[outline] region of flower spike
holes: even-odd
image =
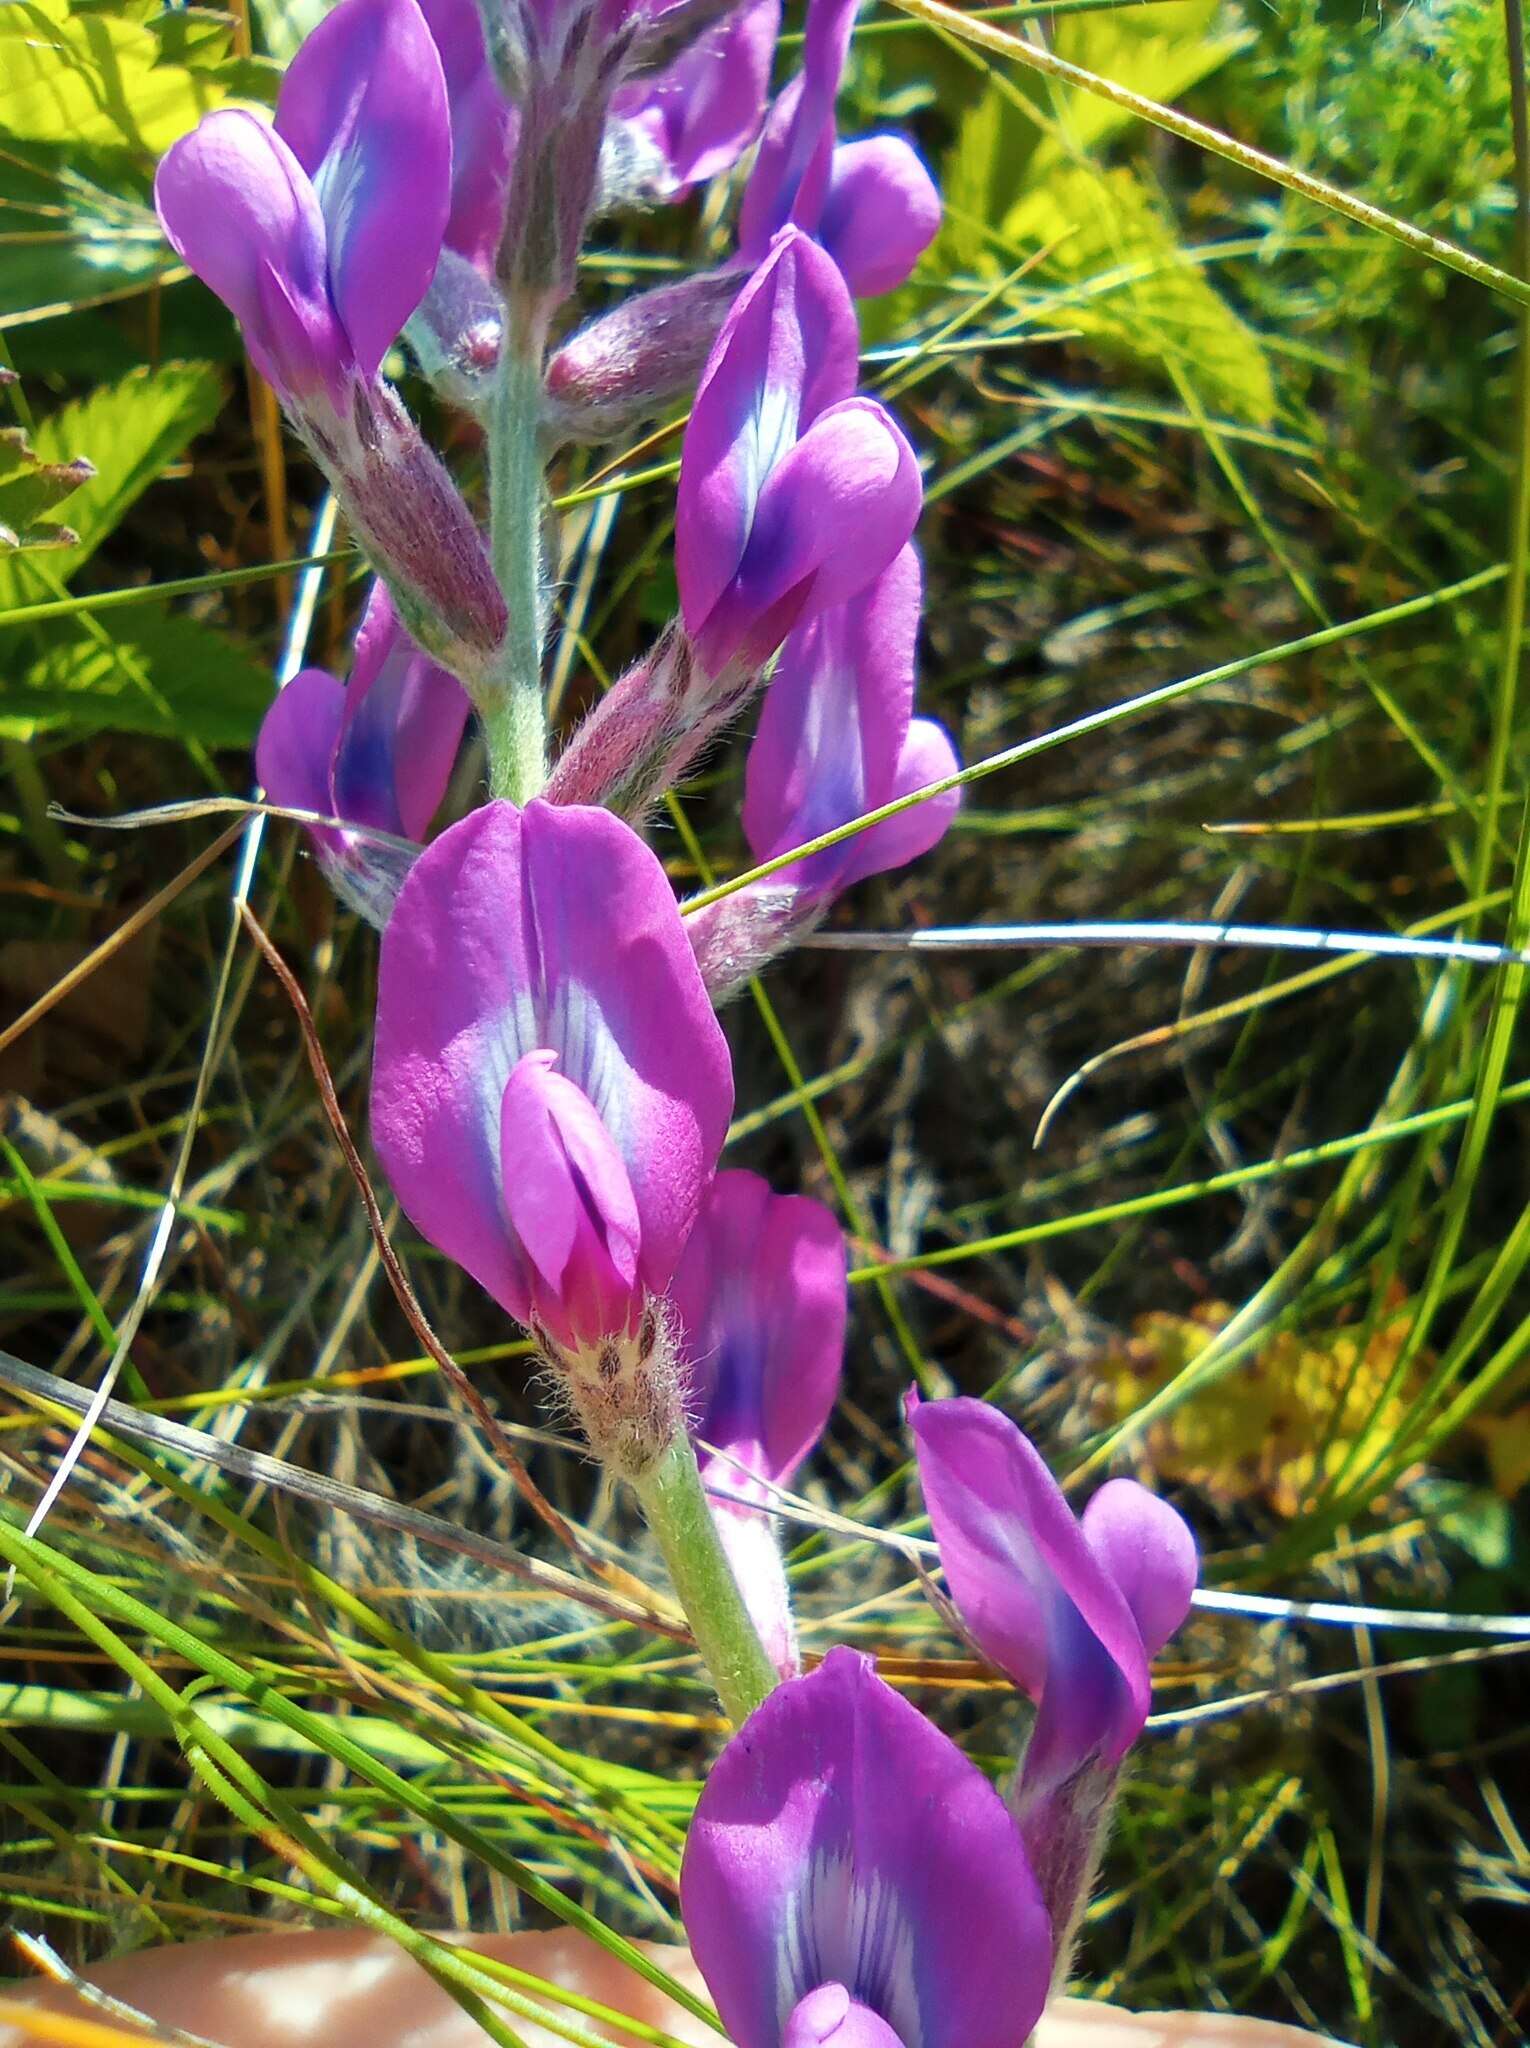
[[[711,1771],[691,1824],[681,1874],[681,1907],[693,1954],[732,2039],[744,2048],[1014,2048],[1028,2038],[1048,1993],[1050,1927],[1018,1833],[987,1778],[943,1735],[877,1677],[870,1659],[841,1646],[811,1675],[786,1681],[752,1714]]]
[[[698,1450],[702,1478],[713,1490],[712,1515],[767,1653],[784,1677],[799,1669],[789,1598],[769,1505],[769,1485],[786,1485],[817,1442],[834,1406],[842,1369],[848,1295],[844,1238],[831,1212],[809,1197],[775,1195],[760,1176],[735,1169],[716,1176],[677,1270],[672,1295],[692,1433],[712,1450]]]
[[[684,621],[704,670],[718,677],[732,665],[753,669],[770,656],[800,620],[856,594],[892,560],[914,529],[923,495],[918,466],[904,437],[881,406],[853,394],[858,358],[854,311],[838,269],[808,237],[787,227],[740,295],[714,344],[685,434],[677,505],[676,564]]]
[[[272,801],[285,806],[329,815],[396,840],[421,841],[445,795],[470,708],[461,684],[412,646],[399,625],[384,584],[375,582],[357,635],[350,682],[344,687],[324,670],[304,669],[279,692],[263,722],[256,749],[257,774]],[[412,855],[366,833],[314,826],[309,832],[321,867],[339,896],[380,929],[385,926]]]

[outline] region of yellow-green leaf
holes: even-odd
[[[0,563],[0,611],[50,597],[113,529],[131,504],[214,418],[222,401],[223,381],[216,368],[204,363],[173,363],[134,372],[80,401],[62,406],[40,423],[31,437],[32,451],[40,462],[67,464],[82,456],[94,465],[95,474],[76,489],[69,503],[69,520],[77,535],[77,545],[49,554],[46,577],[36,564],[13,560]]]
[[[130,16],[72,10],[65,0],[8,0],[0,9],[0,130],[17,140],[127,149],[144,158],[155,158],[229,96],[226,84],[200,61],[194,65],[163,60],[161,40],[149,25]]]
[[[1055,170],[1012,207],[1002,226],[1007,241],[1047,252],[1036,273],[1045,282],[1063,288],[1056,306],[1056,320],[1087,335],[1107,353],[1140,369],[1180,372],[1211,411],[1258,424],[1268,423],[1275,406],[1269,363],[1257,336],[1236,314],[1179,244],[1173,228],[1143,185],[1129,171],[1077,167]]]
[[[1059,17],[1053,42],[1057,56],[1147,97],[1171,104],[1193,85],[1211,73],[1248,40],[1247,32],[1213,34],[1221,0],[1169,0],[1169,4],[1085,12]],[[1077,89],[1055,88],[1055,96],[1044,102],[1059,116],[1057,129],[1041,137],[1027,170],[1034,179],[1090,150],[1132,121],[1132,115],[1093,94]]]

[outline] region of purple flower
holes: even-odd
[[[921,582],[918,558],[907,545],[876,581],[846,603],[826,609],[795,629],[781,651],[747,760],[743,823],[755,859],[765,862],[957,771],[958,762],[946,733],[931,720],[911,718]],[[816,924],[835,895],[861,878],[903,865],[934,846],[948,827],[960,803],[960,789],[945,792],[687,915],[686,929],[714,1002],[721,1002]]]
[[[743,823],[755,860],[762,862],[957,771],[959,764],[945,731],[931,720],[912,718],[915,658],[921,600],[921,567],[912,546],[906,546],[876,581],[846,603],[823,610],[792,631],[781,652],[747,759]],[[771,877],[769,887],[793,886],[808,898],[822,900],[867,876],[905,865],[939,842],[961,804],[958,789],[912,808]]]
[[[1020,2048],[1041,2013],[1050,1976],[1051,1931],[1018,1834],[996,1791],[954,1745],[877,1677],[869,1658],[837,1647],[814,1674],[784,1682],[749,1718],[713,1767],[690,1828],[681,1875],[681,1908],[692,1951],[730,2037],[742,2048]]]
[[[1149,1661],[1184,1619],[1197,1578],[1197,1550],[1187,1525],[1172,1508],[1132,1480],[1109,1481],[1078,1519],[1040,1455],[1012,1421],[981,1400],[953,1399],[915,1405],[911,1418],[921,1482],[949,1588],[963,1623],[981,1652],[1037,1704],[1036,1722],[1024,1757],[1023,1776],[1032,1793],[1059,1784],[1092,1760],[1117,1765],[1141,1731],[1150,1707]]]
[[[873,401],[853,396],[858,358],[855,314],[841,274],[828,256],[796,228],[786,228],[739,296],[712,349],[684,437],[677,507],[675,555],[683,618],[704,670],[717,677],[732,663],[752,669],[768,658],[797,623],[853,596],[884,569],[907,540],[918,517],[923,487],[912,451],[889,415]]]
[[[445,795],[470,707],[462,685],[413,646],[399,625],[384,585],[375,582],[356,639],[350,679],[346,687],[322,669],[304,669],[279,692],[262,724],[256,751],[257,774],[271,799],[280,805],[335,817],[396,839],[421,841]],[[380,928],[385,925],[411,857],[400,847],[332,827],[311,827],[310,834],[321,865],[340,897]]]
[[[613,124],[607,138],[608,153],[616,159],[614,180],[619,192],[629,184],[640,196],[675,197],[729,169],[760,130],[780,17],[780,0],[746,0],[661,70],[623,86],[612,101]]]
[[[769,115],[740,213],[740,255],[748,265],[760,263],[778,230],[792,223],[815,237],[833,257],[854,297],[875,296],[903,283],[939,228],[941,210],[938,192],[920,158],[903,138],[884,134],[836,147],[835,105],[859,0],[809,0],[801,73],[779,95]]]
[[[921,1481],[946,1579],[963,1624],[984,1655],[1036,1703],[1037,1712],[1010,1797],[1053,1926],[1055,1980],[1065,1980],[1075,1933],[1103,1846],[1123,1758],[1146,1722],[1150,1696],[1149,1661],[1185,1618],[1199,1566],[1193,1536],[1175,1511],[1132,1480],[1114,1480],[1102,1487],[1078,1520],[1040,1456],[1012,1421],[984,1402],[961,1398],[922,1404],[909,1397]]]
[[[515,117],[489,62],[479,10],[474,0],[419,0],[440,56],[449,110],[452,152],[450,209],[444,232],[445,245],[486,271],[491,268],[500,233],[514,145]]]
[[[658,860],[627,826],[603,811],[533,802],[524,811],[493,801],[443,833],[413,865],[382,943],[372,1098],[373,1140],[405,1211],[422,1234],[460,1264],[515,1318],[574,1352],[636,1331],[648,1298],[664,1295],[714,1169],[733,1103],[730,1062]]]
[[[687,1408],[693,1433],[713,1450],[699,1452],[703,1480],[732,1499],[712,1501],[713,1514],[753,1618],[772,1660],[785,1675],[799,1669],[786,1582],[767,1504],[770,1485],[787,1485],[825,1429],[840,1384],[847,1313],[846,1256],[843,1235],[831,1213],[812,1198],[775,1195],[762,1178],[737,1169],[717,1175],[676,1271],[672,1295],[680,1326],[679,1357],[688,1382]]]
[[[450,204],[451,140],[441,62],[417,0],[344,0],[308,37],[284,78],[273,128],[243,110],[217,110],[171,149],[159,167],[154,193],[162,224],[174,248],[239,319],[252,360],[285,400],[300,411],[324,400],[335,414],[345,414],[351,386],[372,384],[383,357],[422,298],[434,273]]]

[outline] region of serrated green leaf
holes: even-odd
[[[1057,316],[1136,368],[1180,369],[1210,407],[1240,420],[1266,425],[1276,404],[1268,361],[1256,334],[1236,315],[1180,247],[1173,228],[1142,184],[1127,170],[1100,171],[1080,166],[1055,171],[1013,207],[1002,225],[1006,240],[1047,251],[1037,271],[1039,279],[1067,288]]]
[[[228,86],[207,66],[162,61],[161,42],[150,24],[125,14],[76,11],[63,0],[8,0],[0,9],[0,131],[21,141],[127,148],[144,159],[157,157],[206,113],[229,97]]]
[[[138,496],[215,416],[222,401],[223,382],[215,367],[199,363],[175,363],[136,371],[79,402],[63,406],[39,425],[32,437],[33,452],[44,462],[67,463],[84,454],[95,466],[96,474],[79,488],[70,503],[71,522],[78,532],[78,546],[51,557],[46,580],[34,566],[14,561],[0,564],[0,611],[54,594],[59,580],[71,576],[115,526]]]
[[[22,428],[0,429],[0,555],[40,549],[61,550],[78,544],[78,535],[73,529],[53,523],[39,523],[44,516],[89,481],[94,474],[93,466],[81,457],[64,463],[40,460]]]
[[[104,730],[199,742],[208,748],[245,747],[251,743],[272,693],[271,673],[230,636],[184,615],[135,611],[131,625],[109,636],[82,635],[63,629],[45,639],[41,654],[19,675],[8,673],[0,724],[0,737],[29,741],[46,732],[81,737]]]

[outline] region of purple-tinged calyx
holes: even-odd
[[[921,160],[903,137],[882,134],[838,145],[834,111],[859,0],[809,0],[802,69],[778,97],[769,114],[741,208],[739,254],[746,264],[760,263],[779,229],[792,223],[813,236],[834,259],[854,297],[876,296],[904,282],[938,230],[941,212],[939,194]]]
[[[570,1392],[599,1453],[627,1469],[667,1447],[679,1425],[678,1389],[660,1338],[664,1299],[716,1165],[732,1105],[731,1065],[658,859],[625,824],[604,811],[531,802],[524,811],[493,801],[446,831],[420,856],[403,888],[382,944],[372,1096],[373,1142],[414,1226],[543,1340],[570,1375]]]
[[[688,1417],[704,1482],[712,1491],[712,1512],[742,1593],[771,1661],[785,1677],[800,1668],[789,1597],[769,1505],[772,1487],[787,1485],[822,1435],[837,1397],[848,1307],[844,1237],[830,1212],[810,1197],[776,1195],[758,1175],[733,1169],[715,1178],[676,1272],[672,1293]]]
[[[342,825],[309,827],[316,858],[338,895],[378,928],[384,929],[406,872],[445,795],[470,708],[463,686],[414,647],[399,625],[384,585],[374,585],[356,639],[350,679],[344,687],[324,670],[303,669],[278,693],[263,722],[256,749],[257,774],[272,802],[344,821]]]
[[[1077,1518],[1039,1454],[1013,1422],[986,1403],[965,1398],[923,1403],[911,1400],[911,1419],[921,1483],[950,1593],[964,1627],[981,1652],[1035,1702],[1037,1711],[1010,1796],[1057,1930],[1059,1973],[1065,1971],[1072,1934],[1091,1880],[1119,1771],[1150,1710],[1149,1664],[1186,1616],[1199,1571],[1194,1538],[1176,1511],[1132,1480],[1108,1481]]]
[[[683,441],[676,521],[676,566],[684,622],[704,671],[713,677],[760,667],[800,622],[855,595],[884,570],[908,539],[918,516],[923,491],[915,456],[889,415],[872,400],[853,396],[859,348],[853,307],[838,268],[810,238],[791,226],[782,231],[725,320],[706,366]]]
[[[1014,2048],[1028,2038],[1045,2002],[1050,1972],[1051,1932],[1019,1835],[997,1792],[957,1747],[879,1679],[868,1657],[835,1647],[814,1673],[784,1682],[750,1717],[713,1767],[690,1826],[681,1876],[681,1907],[691,1951],[736,2048]]]

